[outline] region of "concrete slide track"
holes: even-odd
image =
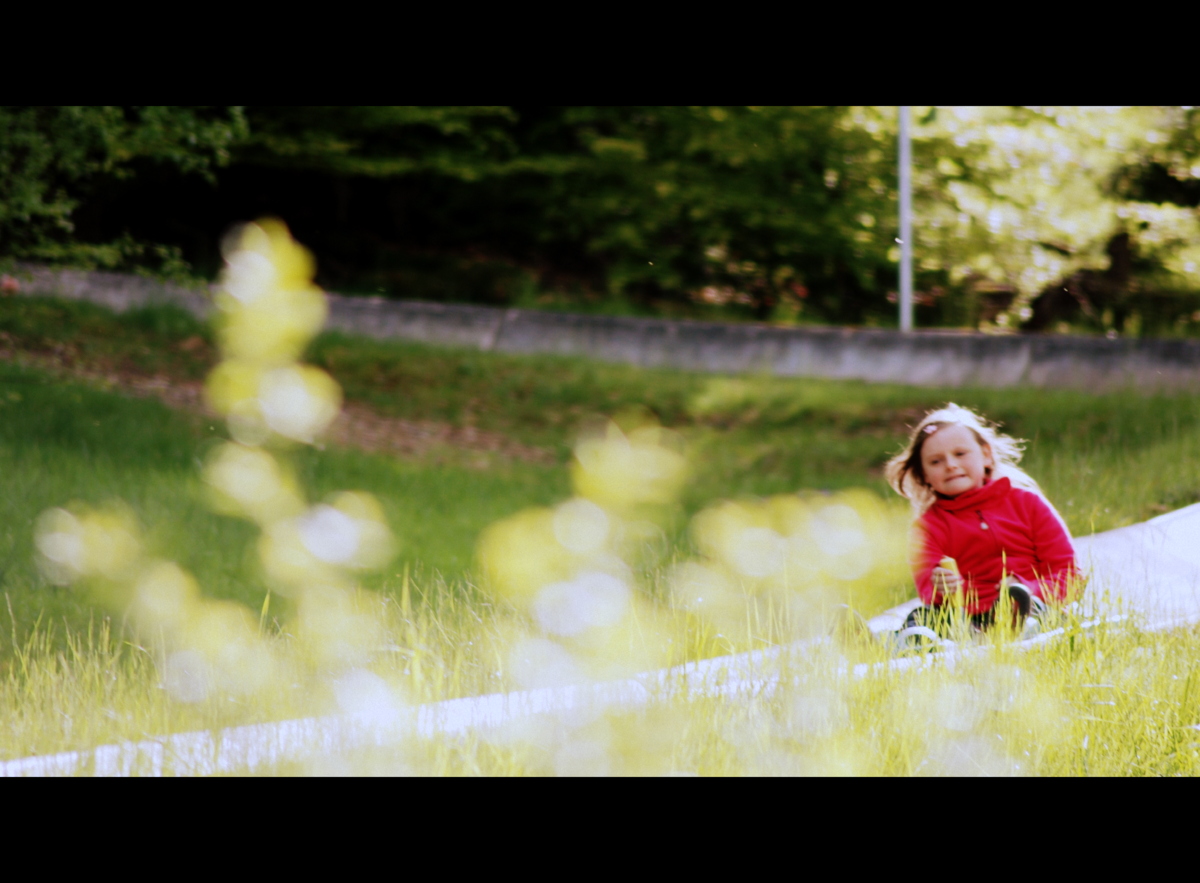
[[[450,736],[500,727],[517,719],[542,714],[560,714],[583,705],[634,708],[650,704],[662,689],[683,689],[693,695],[749,696],[767,693],[779,680],[769,673],[782,650],[770,650],[706,660],[673,669],[651,672],[617,683],[538,690],[453,700],[382,715],[337,716],[248,726],[213,732],[199,732],[0,763],[0,777],[84,775],[114,776],[179,774],[206,775],[247,771],[317,756],[390,745],[412,737]],[[1081,565],[1090,575],[1088,602],[1090,616],[1130,615],[1145,630],[1160,630],[1200,622],[1200,507],[1199,503],[1143,523],[1075,540]],[[913,605],[908,603],[878,616],[870,624],[875,632],[896,628]],[[929,660],[909,657],[890,664],[903,667],[926,664]],[[1034,641],[1053,640],[1053,633]]]

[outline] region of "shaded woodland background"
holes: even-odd
[[[344,293],[609,313],[888,326],[896,323],[896,107],[601,106],[0,106],[0,262],[29,261],[207,279],[216,275],[221,237],[236,222],[271,214],[284,219],[317,256],[323,285]],[[919,107],[914,109],[918,322],[922,326],[1121,334],[1188,335],[1200,333],[1200,117],[1193,107]]]

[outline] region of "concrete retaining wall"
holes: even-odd
[[[1200,340],[1114,340],[1065,336],[995,335],[932,331],[903,335],[895,331],[828,328],[784,328],[762,325],[588,316],[331,295],[329,327],[364,335],[512,353],[554,353],[643,366],[664,366],[705,372],[758,373],[945,386],[1025,386],[1099,389],[1126,387],[1200,390]],[[23,267],[19,274],[22,293],[91,301],[119,310],[155,303],[175,303],[203,317],[211,308],[210,293],[132,276]]]

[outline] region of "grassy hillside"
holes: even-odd
[[[332,334],[319,338],[309,356],[343,383],[349,407],[370,419],[373,432],[419,440],[396,448],[375,437],[294,455],[313,499],[340,488],[366,488],[382,499],[403,546],[394,574],[406,566],[456,582],[470,575],[475,538],[488,523],[525,507],[550,503],[570,494],[566,465],[577,429],[590,420],[646,409],[683,434],[690,446],[693,473],[676,520],[678,542],[686,543],[686,517],[718,498],[864,486],[886,495],[879,468],[924,410],[950,399],[981,410],[1030,442],[1027,464],[1079,535],[1127,524],[1200,500],[1200,409],[1194,396],[1095,395],[1027,390],[942,390],[764,377],[720,377],[607,365],[565,358],[506,356],[358,339]],[[175,309],[152,309],[117,316],[97,307],[37,300],[0,299],[0,585],[21,628],[41,618],[81,627],[93,612],[73,594],[44,583],[31,562],[32,520],[48,506],[123,498],[149,531],[157,548],[194,572],[209,593],[259,607],[263,593],[249,555],[252,530],[207,510],[197,468],[224,428],[200,407],[196,387],[215,357],[208,330]]]
[[[675,554],[689,554],[688,516],[721,498],[864,487],[886,497],[879,468],[923,411],[950,398],[985,412],[1031,442],[1028,463],[1078,534],[1127,524],[1197,500],[1200,495],[1200,430],[1196,398],[990,390],[948,390],[639,370],[568,359],[497,356],[327,335],[316,341],[309,358],[329,368],[347,390],[346,414],[326,448],[290,454],[310,499],[341,489],[367,489],[379,497],[402,544],[398,559],[358,597],[382,630],[355,646],[366,669],[331,668],[306,657],[297,619],[259,620],[255,646],[270,654],[273,676],[254,689],[230,687],[187,693],[193,658],[168,651],[41,575],[33,564],[33,520],[47,507],[123,499],[146,531],[151,554],[174,559],[197,577],[206,594],[263,610],[264,584],[257,571],[254,528],[209,511],[199,468],[225,431],[204,409],[200,385],[215,356],[207,330],[176,310],[153,310],[118,316],[89,306],[0,299],[0,583],[13,622],[0,636],[0,760],[165,734],[341,712],[352,713],[541,684],[571,647],[589,659],[569,638],[551,644],[521,611],[483,599],[471,585],[476,537],[497,518],[570,495],[567,464],[578,427],[603,417],[650,411],[688,440],[692,475],[674,518]],[[411,742],[384,750],[315,759],[260,772],[331,774],[603,774],[1194,775],[1200,767],[1194,668],[1197,628],[1148,635],[1119,622],[1090,629],[1069,618],[1069,637],[1020,654],[1005,647],[949,665],[879,670],[849,679],[844,652],[866,662],[886,659],[884,643],[822,645],[785,665],[782,688],[769,697],[701,698],[668,686],[644,712],[574,716],[560,725]],[[634,671],[792,639],[756,617],[742,636],[686,607],[639,599],[635,611],[593,648],[596,660],[618,661]],[[652,563],[642,584],[655,591],[666,568]]]

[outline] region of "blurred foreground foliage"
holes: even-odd
[[[886,325],[894,321],[896,108],[886,107],[696,106],[2,106],[0,115],[0,256],[171,272],[212,275],[219,259],[212,245],[232,222],[269,214],[283,217],[320,256],[323,285],[351,292],[566,309]],[[914,108],[919,322],[927,325],[1184,334],[1200,329],[1200,113],[1181,107],[918,107]]]

